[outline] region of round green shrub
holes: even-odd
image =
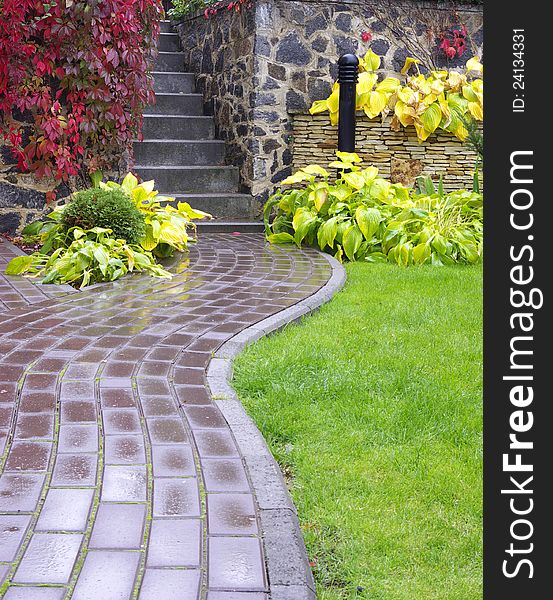
[[[98,188],[93,188],[75,193],[64,209],[61,221],[65,228],[78,227],[85,229],[90,229],[94,227],[108,228],[112,230],[112,235],[119,239],[123,239],[130,244],[136,244],[144,237],[145,231],[144,215],[142,213],[122,190],[116,189],[109,190]]]

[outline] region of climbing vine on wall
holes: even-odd
[[[163,8],[160,0],[0,0],[0,139],[10,147],[20,170],[34,173],[38,177],[52,177],[60,181],[76,175],[85,167],[91,171],[113,165],[126,149],[132,153],[132,141],[140,136],[143,108],[153,101],[153,88],[150,74]]]

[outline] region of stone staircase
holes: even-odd
[[[159,50],[153,73],[156,104],[148,108],[144,116],[143,141],[134,143],[136,172],[144,180],[155,179],[157,188],[162,194],[175,197],[177,201],[187,201],[194,207],[212,214],[216,220],[210,222],[210,229],[255,229],[259,228],[259,209],[251,195],[239,192],[239,172],[238,167],[224,165],[225,142],[215,139],[215,127],[213,117],[203,115],[203,96],[195,92],[194,74],[184,72],[183,53],[179,52],[179,37],[172,31],[170,21],[162,21]]]

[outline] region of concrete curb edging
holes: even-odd
[[[289,324],[314,311],[327,302],[343,287],[346,279],[345,269],[337,260],[327,254],[321,253],[328,262],[332,270],[331,276],[325,285],[314,294],[298,303],[243,330],[223,344],[214,354],[207,368],[207,383],[213,399],[226,420],[240,450],[256,499],[260,521],[269,590],[271,600],[317,600],[315,586],[297,514],[279,466],[268,448],[262,435],[246,412],[231,385],[233,360],[247,345]]]

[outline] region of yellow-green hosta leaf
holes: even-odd
[[[474,70],[480,73],[483,73],[483,66],[481,62],[479,60],[477,56],[475,56],[467,61],[466,66],[467,73]]]
[[[338,227],[338,223],[339,217],[333,217],[329,219],[322,224],[317,233],[317,239],[320,249],[323,250],[327,245],[332,248],[334,243]]]
[[[150,181],[143,182],[137,187],[144,189],[148,195],[152,193],[154,190],[155,185],[155,181],[153,180],[148,180]]]
[[[329,188],[329,194],[334,197],[343,202],[347,200],[352,194],[350,187],[346,185],[338,185]]]
[[[313,102],[313,103],[309,110],[310,114],[314,115],[315,114],[323,113],[328,111],[328,104],[326,99],[324,100],[320,100]]]
[[[361,171],[366,183],[370,183],[372,181],[376,178],[378,174],[378,170],[376,167],[372,166]]]
[[[369,118],[373,118],[381,113],[387,105],[387,97],[386,93],[377,91],[370,92],[368,112],[366,106],[365,111]]]
[[[306,208],[301,208],[296,211],[293,220],[293,226],[295,231],[294,240],[298,246],[299,246],[317,220],[317,215]]]
[[[284,232],[274,234],[267,235],[267,239],[270,243],[275,244],[294,243],[294,238],[291,234]]]
[[[320,175],[324,177],[329,177],[330,173],[327,170],[320,166],[316,164],[311,164],[304,167],[300,170],[311,175]]]
[[[330,119],[331,125],[335,126],[338,124],[339,120],[339,112],[337,111],[335,112],[330,112]]]
[[[399,79],[392,77],[387,77],[376,85],[376,90],[382,92],[388,93],[392,93],[396,91],[400,85]]]
[[[356,90],[358,95],[363,95],[368,93],[372,91],[377,80],[377,75],[373,73],[365,72],[359,73],[359,77]]]
[[[343,173],[342,178],[350,185],[354,188],[358,190],[364,187],[365,183],[365,179],[361,173],[355,172],[350,172],[348,173]]]
[[[129,195],[136,186],[137,188],[138,182],[138,180],[130,171],[125,177],[122,182],[121,186]]]
[[[369,190],[370,196],[380,201],[385,201],[388,197],[390,193],[391,187],[391,183],[388,181],[381,178],[376,178],[372,183]]]
[[[406,104],[410,102],[414,94],[414,90],[406,86],[402,87],[400,87],[397,92],[399,100]]]
[[[154,236],[152,224],[147,224],[145,228],[145,236],[140,242],[141,247],[145,249],[146,251],[150,251],[154,249],[158,244],[159,240],[159,234]]]
[[[412,65],[416,65],[420,64],[421,60],[411,57],[407,57],[405,61],[404,65],[401,70],[401,74],[404,75],[408,72]]]
[[[339,88],[333,91],[327,100],[327,106],[331,113],[337,113],[339,109]]]
[[[10,260],[10,261],[6,267],[5,272],[8,275],[20,275],[26,272],[31,266],[33,262],[33,256],[18,256]]]
[[[464,85],[462,88],[462,93],[464,98],[465,98],[470,102],[474,102],[478,101],[478,97],[471,85]]]
[[[362,233],[366,240],[371,240],[378,228],[381,217],[380,211],[374,208],[368,208],[360,205],[355,212],[355,219]]]
[[[177,206],[178,212],[184,214],[190,219],[205,219],[203,218],[211,219],[213,218],[211,214],[197,209],[192,208],[189,203],[185,202],[179,202]]]
[[[431,253],[431,246],[427,243],[421,243],[413,248],[412,256],[413,254],[413,262],[416,264],[422,264],[430,257]]]
[[[414,119],[416,112],[411,106],[407,106],[405,103],[400,100],[398,100],[394,109],[394,113],[398,119],[401,124],[405,127],[414,123]]]
[[[338,151],[334,154],[343,162],[352,163],[357,163],[362,162],[362,160],[357,153],[355,153]]]
[[[302,182],[311,178],[306,172],[299,171],[292,175],[281,181],[281,185],[289,185],[296,184]]]
[[[366,70],[370,72],[378,70],[380,67],[381,62],[381,58],[372,51],[370,48],[363,58],[363,63]]]
[[[472,116],[478,121],[483,121],[483,110],[481,105],[477,102],[469,102],[468,107],[468,109]]]
[[[333,161],[327,165],[331,168],[334,168],[342,170],[349,170],[356,171],[360,168],[352,163],[337,161]]]
[[[440,105],[437,103],[433,103],[425,110],[421,117],[421,120],[425,130],[429,131],[429,135],[435,131],[438,127],[442,119],[442,111]]]
[[[357,225],[351,225],[344,233],[342,243],[344,251],[346,255],[351,261],[355,260],[355,255],[361,245],[363,241],[363,235],[361,231]]]
[[[419,141],[426,141],[426,139],[430,136],[432,132],[428,131],[424,126],[417,122],[414,122],[414,125]]]
[[[328,188],[319,188],[310,193],[309,199],[314,205],[318,213],[325,203],[328,197]]]

